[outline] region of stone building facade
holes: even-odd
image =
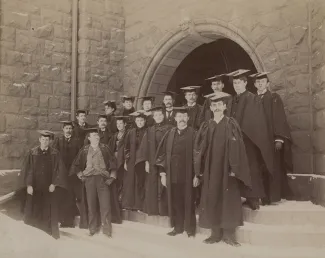
[[[315,175],[325,175],[325,82],[324,66],[325,52],[325,3],[321,0],[233,0],[229,1],[215,0],[150,0],[79,0],[77,92],[77,107],[90,109],[93,114],[101,112],[103,99],[119,99],[120,94],[129,93],[137,96],[151,94],[156,95],[158,103],[161,97],[158,93],[166,89],[179,88],[175,74],[186,71],[184,64],[193,53],[219,41],[227,40],[245,52],[250,60],[249,65],[258,71],[271,71],[272,90],[280,94],[284,102],[293,137],[294,173],[291,177],[297,193],[305,198],[324,199],[325,180]],[[1,0],[1,80],[0,103],[0,168],[16,168],[26,149],[34,144],[36,139],[35,128],[59,131],[60,127],[57,122],[70,116],[71,110],[72,7],[74,0]],[[196,65],[204,67],[204,59]]]

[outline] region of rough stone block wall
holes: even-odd
[[[1,72],[0,97],[0,169],[19,168],[21,158],[29,147],[34,146],[38,138],[36,129],[47,129],[56,131],[60,130],[59,120],[70,118],[70,82],[71,60],[71,0],[1,0],[1,33],[0,42],[1,51],[0,68]]]
[[[235,1],[207,0],[179,0],[175,1],[169,0],[162,1],[154,0],[150,1],[142,0],[125,0],[124,4],[126,21],[125,44],[124,86],[131,92],[137,93],[140,86],[140,77],[149,61],[155,62],[152,54],[165,36],[172,31],[180,27],[182,22],[188,20],[216,20],[224,22],[240,31],[253,47],[254,51],[262,61],[264,69],[271,72],[272,90],[280,94],[284,102],[290,125],[292,130],[294,162],[294,173],[304,173],[308,174],[313,172],[313,149],[311,137],[312,126],[312,120],[311,98],[309,92],[309,83],[310,75],[309,66],[308,13],[308,1],[302,0],[277,0],[271,1],[265,0]],[[170,61],[175,61],[175,66],[172,62],[166,63],[163,80],[169,80],[173,72],[184,56],[170,58]],[[155,80],[160,80],[157,76],[153,80],[152,87],[158,92],[164,90]],[[319,113],[319,119],[324,126],[323,113]]]
[[[124,37],[125,33],[124,28],[125,20],[123,14],[123,6],[121,0],[79,0],[79,36],[78,51],[79,55],[78,62],[78,107],[88,109],[93,113],[98,113],[103,112],[103,101],[113,99],[120,100],[119,96],[123,89],[123,83],[122,79],[123,73],[124,47]]]
[[[312,81],[314,98],[313,99],[313,105],[315,114],[314,121],[314,133],[313,144],[315,155],[315,173],[319,175],[325,175],[325,2],[320,0],[314,0],[311,10],[312,14],[311,24],[312,30]],[[325,180],[315,180],[314,198],[322,202],[325,202]]]

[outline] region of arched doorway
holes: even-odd
[[[189,56],[193,55],[201,49],[212,47],[215,43],[214,51],[220,52],[222,48],[223,61],[224,65],[215,66],[213,73],[219,73],[217,67],[224,66],[227,72],[240,68],[246,68],[255,71],[264,71],[264,66],[254,44],[248,40],[242,32],[228,23],[213,19],[207,19],[203,20],[197,20],[185,21],[172,31],[168,32],[152,50],[151,54],[145,59],[135,88],[137,91],[136,96],[155,95],[158,103],[163,99],[160,93],[170,87],[170,83],[177,69],[182,66],[183,61]],[[194,84],[198,79],[201,85],[205,78],[211,74],[194,79],[190,84]],[[138,108],[141,108],[141,103],[137,102]],[[218,53],[216,57],[218,60]]]
[[[210,82],[205,80],[207,78],[217,74],[228,73],[238,69],[249,69],[254,73],[256,72],[256,68],[249,55],[236,43],[228,39],[220,39],[210,43],[201,45],[195,49],[188,55],[183,60],[172,75],[167,87],[167,90],[173,91],[179,93],[176,99],[176,105],[180,105],[184,104],[184,98],[180,88],[190,85],[201,85],[202,87],[200,93],[199,103],[203,102],[203,96],[212,92],[210,85]],[[234,91],[230,81],[226,80],[224,91],[230,94],[234,94]],[[255,92],[255,87],[248,83],[248,90]]]

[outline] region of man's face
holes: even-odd
[[[154,121],[158,124],[163,122],[164,118],[164,115],[162,111],[160,110],[158,111],[154,111],[153,116]]]
[[[107,126],[107,119],[106,118],[102,118],[102,117],[98,119],[97,123],[99,128],[103,129],[104,128]]]
[[[143,103],[143,110],[147,111],[151,109],[152,108],[152,104],[151,100],[145,100]]]
[[[123,107],[128,110],[130,110],[133,106],[133,102],[130,100],[125,100],[123,103]]]
[[[173,100],[172,96],[167,95],[165,96],[164,97],[163,102],[166,108],[170,108],[173,107]]]
[[[216,102],[211,102],[210,108],[213,113],[221,112],[223,113],[226,108],[226,104],[222,101],[218,101]]]
[[[120,131],[124,131],[125,129],[125,122],[122,120],[117,120],[116,123],[117,129]]]
[[[105,106],[105,114],[108,115],[112,114],[115,110],[111,107],[109,106]]]
[[[42,149],[47,148],[48,148],[48,147],[50,143],[50,137],[44,136],[40,136],[39,139],[40,145]]]
[[[142,117],[136,117],[135,122],[137,127],[140,128],[144,127],[145,123],[145,119]]]
[[[269,82],[267,78],[263,78],[261,79],[257,79],[254,84],[258,91],[263,91],[268,88],[269,84]]]
[[[73,129],[72,125],[66,125],[63,127],[63,131],[64,135],[70,136],[72,133]]]
[[[76,116],[78,123],[82,124],[86,122],[86,114],[84,113],[80,113]]]
[[[187,113],[183,113],[177,112],[175,118],[178,127],[182,127],[186,126],[189,119],[189,117]]]
[[[197,98],[197,96],[196,92],[186,92],[185,94],[185,98],[189,104],[192,104],[196,102]]]
[[[237,94],[244,92],[246,89],[247,81],[245,81],[241,79],[234,79],[233,82],[234,90],[235,90]]]
[[[92,145],[98,145],[100,140],[99,134],[96,132],[91,132],[93,133],[89,133],[88,138],[88,139]]]
[[[214,93],[215,92],[220,92],[222,91],[224,87],[224,83],[220,81],[213,81],[211,85],[211,87]]]

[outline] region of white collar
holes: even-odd
[[[219,118],[217,121],[215,118],[213,119],[218,125],[220,122],[224,117],[223,113]]]
[[[260,92],[258,90],[257,93],[258,95],[262,95],[266,93],[267,91],[267,89],[264,89],[264,90]]]
[[[187,103],[187,106],[190,107],[194,107],[196,104],[196,102],[195,102],[192,104]]]

